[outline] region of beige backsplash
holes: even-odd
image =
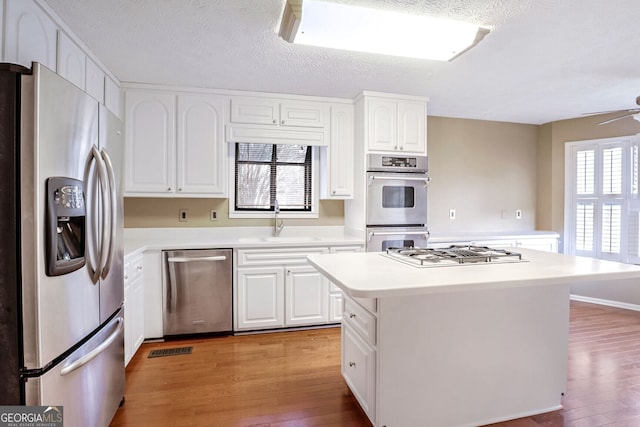
[[[228,199],[178,198],[125,198],[124,206],[125,228],[176,227],[230,227],[253,226],[269,226],[273,224],[273,219],[228,219]],[[313,225],[334,226],[344,226],[344,201],[336,201],[324,200],[319,202],[319,219],[287,219],[285,224],[293,226],[309,226]],[[180,209],[186,209],[188,213],[188,221],[184,222],[178,221]],[[213,222],[209,219],[211,210],[216,210],[218,214],[218,220]]]

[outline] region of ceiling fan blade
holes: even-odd
[[[628,117],[632,117],[634,114],[635,113],[631,113],[629,114],[628,114],[614,118],[600,122],[600,123],[597,124],[600,125],[611,123]]]

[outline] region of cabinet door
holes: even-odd
[[[136,279],[132,280],[130,285],[131,313],[130,319],[132,324],[131,327],[131,334],[132,356],[135,354],[141,345],[144,339],[144,303],[143,276],[139,275]]]
[[[203,96],[179,95],[178,100],[178,122],[177,159],[177,192],[182,193],[205,193],[218,196],[226,195],[226,175],[227,151],[224,139],[224,97],[218,96]]]
[[[279,121],[279,103],[275,100],[255,98],[236,97],[238,98],[231,98],[231,114],[230,121],[234,123],[258,124],[277,125]]]
[[[58,37],[57,73],[81,89],[85,91],[86,67],[86,55],[67,34],[59,29]]]
[[[105,73],[88,57],[86,57],[86,69],[85,88],[86,92],[99,102],[104,104],[105,86]]]
[[[236,330],[251,329],[274,328],[284,326],[284,280],[282,267],[267,267],[263,268],[237,268],[237,277],[236,320]]]
[[[48,15],[33,1],[13,1],[5,1],[4,42],[5,56],[3,61],[19,64],[30,68],[33,61],[41,63],[51,70],[56,70],[57,34],[57,27]]]
[[[366,100],[367,115],[368,149],[374,151],[393,151],[398,149],[397,130],[398,123],[397,120],[397,104],[395,100],[378,99],[375,98]]]
[[[132,333],[132,301],[130,293],[130,280],[128,276],[128,272],[130,268],[128,263],[125,263],[124,270],[124,317],[125,321],[124,328],[124,333],[125,337],[124,342],[124,348],[125,366],[128,364],[133,356]]]
[[[300,102],[282,102],[280,105],[280,120],[279,124],[282,126],[309,127],[323,128],[325,126],[326,106],[320,103]]]
[[[126,91],[125,98],[126,152],[125,161],[126,165],[125,178],[125,192],[132,193],[162,193],[166,194],[175,192],[175,96],[171,94],[142,91]]]
[[[352,105],[335,105],[331,107],[330,137],[330,141],[328,149],[328,165],[324,165],[328,170],[328,175],[326,185],[328,190],[324,196],[325,198],[346,199],[353,197],[354,153],[354,110]]]
[[[107,76],[105,77],[104,98],[104,103],[107,108],[114,114],[119,118],[121,118],[120,91],[120,89],[117,83]]]
[[[376,373],[376,353],[374,349],[362,340],[354,330],[348,324],[343,322],[342,329],[342,374],[349,387],[365,412],[375,424]]]
[[[329,307],[328,322],[333,323],[339,322],[342,320],[344,308],[344,298],[342,293],[339,289],[336,291],[331,291],[329,295]],[[335,285],[331,284],[331,287],[335,287]]]
[[[319,324],[326,323],[328,319],[328,282],[325,277],[312,267],[306,266],[299,266],[297,267],[286,267],[285,288],[285,326],[292,326],[310,324]]]
[[[426,154],[426,107],[425,103],[417,102],[398,102],[398,149],[407,152],[413,152],[422,154]]]

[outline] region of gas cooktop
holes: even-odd
[[[383,255],[399,261],[404,262],[417,267],[436,267],[486,264],[491,263],[505,263],[524,262],[520,253],[505,249],[492,248],[484,246],[462,245],[453,245],[445,248],[424,248],[414,247],[392,248],[387,249]]]

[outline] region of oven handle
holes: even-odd
[[[404,235],[424,235],[427,241],[430,237],[430,231],[389,231],[381,232],[371,231],[368,235],[369,242],[375,236],[381,236]]]
[[[369,175],[368,183],[369,187],[375,179],[382,180],[386,180],[409,181],[423,181],[426,187],[432,179],[429,177],[411,177],[405,176],[407,177],[397,176],[383,176]]]

